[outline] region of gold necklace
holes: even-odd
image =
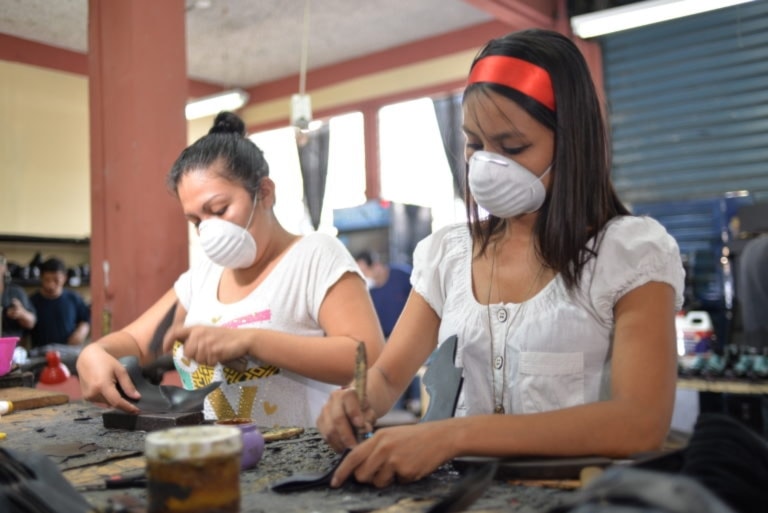
[[[490,360],[492,379],[494,410],[495,414],[505,414],[504,401],[504,392],[506,388],[506,340],[502,340],[501,354],[494,356],[494,346],[493,327],[491,321],[491,296],[495,272],[495,268],[497,251],[497,242],[495,242],[493,248],[493,252],[489,285],[486,304],[490,341]],[[543,271],[543,265],[539,265],[537,273],[523,297],[528,299],[524,299],[521,303],[510,321],[509,327],[512,327],[526,305],[533,288],[538,281]],[[506,321],[506,307],[499,312],[501,322]],[[497,373],[500,374],[499,380],[502,388],[497,392]]]

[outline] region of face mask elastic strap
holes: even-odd
[[[253,206],[247,222],[244,229],[247,231],[250,227],[251,222],[252,222],[255,211],[256,205],[257,207],[258,201],[256,195],[254,195],[253,200]]]

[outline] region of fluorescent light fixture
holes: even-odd
[[[571,17],[571,25],[575,34],[582,38],[589,38],[692,15],[748,2],[753,0],[649,0]]]
[[[196,99],[187,103],[185,110],[186,119],[194,119],[217,114],[222,111],[234,111],[245,105],[249,97],[248,93],[241,89],[231,90]]]

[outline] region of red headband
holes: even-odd
[[[536,100],[551,110],[555,111],[555,100],[550,77],[547,71],[540,67],[527,61],[514,57],[494,55],[485,57],[476,62],[470,73],[468,84],[483,82],[489,82],[503,85],[518,91]]]

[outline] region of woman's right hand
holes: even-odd
[[[329,399],[324,406],[317,420],[318,429],[328,444],[339,453],[347,448],[353,447],[358,444],[357,437],[358,432],[367,433],[372,432],[376,417],[374,410],[367,404],[361,405],[353,388],[346,388],[332,392]]]
[[[77,360],[76,366],[83,396],[87,400],[99,403],[105,403],[110,406],[134,414],[138,414],[140,410],[123,396],[118,389],[117,384],[129,398],[138,400],[140,396],[125,367],[113,356],[97,343],[91,343],[82,350]]]

